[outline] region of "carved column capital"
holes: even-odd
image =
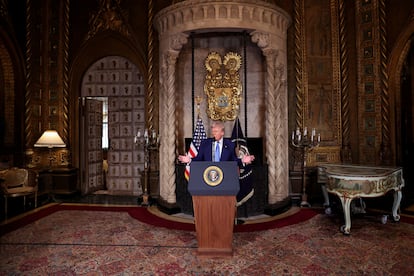
[[[179,52],[182,48],[182,46],[188,42],[188,35],[183,33],[177,33],[175,34],[170,36],[169,39],[169,48],[171,49]]]
[[[270,34],[268,33],[263,32],[259,31],[254,31],[250,33],[252,42],[256,43],[261,49],[268,48],[270,45]]]

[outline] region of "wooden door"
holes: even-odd
[[[102,140],[103,106],[102,101],[86,98],[82,98],[81,127],[80,137],[81,145],[80,144],[81,152],[80,154],[81,158],[81,192],[83,195],[92,193],[100,189],[104,189],[103,174],[103,157]]]

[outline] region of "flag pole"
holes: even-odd
[[[239,119],[237,116],[236,121],[237,119],[236,124],[236,147],[239,148],[239,131],[238,133],[239,127]]]
[[[200,106],[202,101],[202,97],[200,96],[196,96],[195,98],[196,106],[197,110],[196,108],[197,118],[201,117],[200,116]],[[194,129],[194,126],[193,127]]]
[[[191,91],[192,95],[192,99],[194,99],[195,89],[195,85],[194,66],[195,62],[194,51],[194,36],[192,32],[191,37],[191,62],[192,66],[191,77],[191,83],[192,87]],[[192,132],[193,134],[195,129],[194,124],[195,121],[194,116],[194,106],[192,103]],[[199,110],[199,105],[198,108]],[[199,97],[198,95],[197,97]],[[197,99],[196,100],[197,102]]]

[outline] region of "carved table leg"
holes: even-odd
[[[402,194],[401,190],[399,190],[394,192],[394,200],[392,210],[392,214],[394,221],[399,221],[400,219],[400,215],[398,213],[402,196]]]
[[[325,214],[330,215],[332,213],[330,205],[329,196],[327,191],[326,186],[325,184],[321,184],[322,193],[324,198],[324,201],[323,206],[325,209]]]
[[[350,210],[350,206],[352,199],[347,197],[340,197],[343,209],[344,215],[345,223],[346,224],[341,227],[341,232],[343,232],[343,234],[348,235],[350,234],[351,222]]]

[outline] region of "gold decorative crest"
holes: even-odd
[[[240,80],[239,71],[241,64],[241,57],[239,54],[232,52],[227,53],[222,61],[221,56],[216,52],[211,52],[207,57],[205,61],[205,65],[207,72],[205,78],[204,91],[207,96],[207,115],[213,120],[219,120],[223,121],[230,120],[235,120],[238,114],[240,108],[240,104],[242,89],[242,85]]]

